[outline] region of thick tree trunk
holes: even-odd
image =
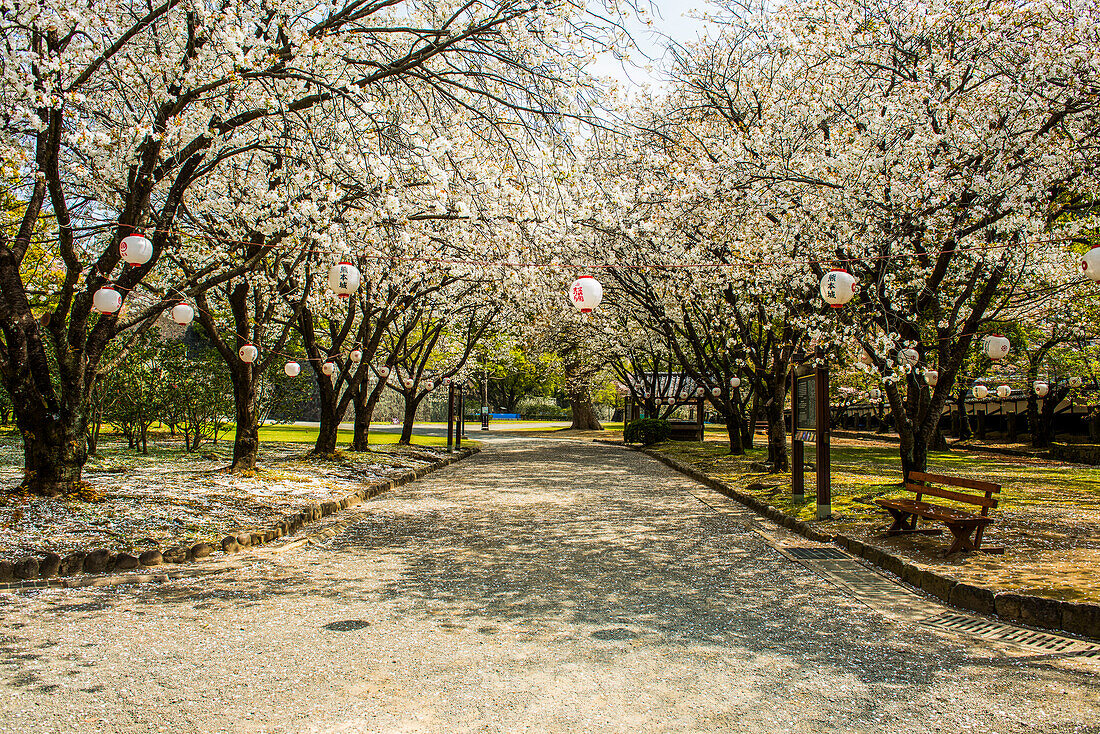
[[[972,437],[972,433],[965,399],[966,391],[962,390],[958,394],[956,398],[956,403],[959,429],[957,438],[960,440],[966,440]]]
[[[571,429],[582,430],[602,430],[602,426],[596,415],[587,389],[568,390],[568,397],[572,412],[572,420]]]
[[[33,420],[17,415],[17,419],[24,443],[25,477],[22,485],[30,492],[37,495],[51,497],[60,495],[76,489],[80,485],[82,469],[87,460],[86,426],[79,412],[68,421],[61,416],[39,416]]]
[[[239,362],[230,366],[231,370],[234,393],[236,423],[233,454],[232,471],[241,471],[255,468],[259,450],[257,393],[258,381],[250,364]]]
[[[901,444],[902,477],[907,477],[910,471],[923,472],[927,470],[928,442],[926,438],[919,433],[914,433],[909,429],[900,425],[898,431]]]
[[[412,437],[415,420],[416,412],[426,393],[418,397],[414,394],[406,393],[404,396],[404,409],[401,435],[399,439],[398,443],[402,445],[410,445]]]
[[[353,435],[350,447],[351,451],[362,452],[369,451],[369,432],[374,410],[384,388],[380,382],[373,387],[367,380],[361,380],[353,402],[354,414]]]
[[[312,454],[320,456],[331,456],[335,453],[338,436],[339,421],[342,416],[339,415],[338,395],[332,384],[330,376],[317,371],[317,380],[319,387],[320,412],[319,417],[319,431]]]

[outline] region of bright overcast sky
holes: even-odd
[[[645,58],[632,58],[624,64],[609,54],[602,56],[589,70],[596,75],[612,77],[620,81],[627,90],[635,89],[642,85],[650,85],[655,93],[664,85],[665,77],[662,67],[667,61],[665,50],[669,41],[666,36],[677,42],[684,43],[694,41],[706,35],[708,23],[700,19],[703,15],[716,13],[719,8],[706,0],[652,0],[653,23],[650,27],[636,20],[628,25],[637,45],[645,55],[652,59],[652,68],[649,72],[644,68],[647,62]]]

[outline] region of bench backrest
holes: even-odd
[[[981,506],[981,516],[987,516],[989,508],[996,508],[999,500],[992,495],[1001,491],[1000,485],[983,481],[914,471],[910,471],[905,486],[907,490],[915,492],[917,502],[925,494],[952,500]],[[975,490],[985,493],[983,495],[969,494],[933,486],[932,483]]]

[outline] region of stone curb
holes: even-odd
[[[817,531],[811,524],[788,515],[754,497],[738,491],[720,481],[651,449],[626,445],[655,459],[675,470],[737,501],[761,515],[815,542],[830,542],[894,575],[907,584],[958,608],[1037,628],[1066,632],[1100,641],[1100,604],[1069,602],[1006,591],[997,592],[963,582],[908,562],[884,550],[842,534],[832,536]]]
[[[31,556],[15,563],[0,561],[0,590],[39,588],[66,588],[168,580],[179,574],[152,569],[165,563],[180,564],[208,557],[217,549],[209,543],[201,542],[190,547],[180,546],[160,551],[146,551],[136,557],[126,552],[112,553],[102,548],[90,552],[76,551],[63,558],[52,552],[41,553],[39,558]],[[416,480],[434,471],[480,452],[478,447],[468,447],[432,464],[363,486],[338,500],[311,503],[274,521],[267,528],[225,537],[220,544],[221,551],[228,555],[293,534],[309,523],[361,503],[389,490]],[[111,573],[115,571],[135,571],[112,576],[88,577],[79,574]],[[74,579],[53,578],[73,575]]]

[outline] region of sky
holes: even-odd
[[[620,82],[628,92],[638,90],[644,85],[649,85],[654,92],[659,92],[665,85],[665,77],[660,67],[667,61],[665,50],[670,39],[682,43],[694,41],[706,34],[708,24],[699,18],[705,14],[718,12],[718,7],[706,0],[651,0],[653,23],[650,27],[636,19],[627,26],[642,54],[642,58],[634,57],[624,63],[616,59],[610,53],[602,55],[589,70],[596,75],[612,77]],[[647,64],[653,68],[646,69]]]

